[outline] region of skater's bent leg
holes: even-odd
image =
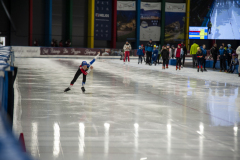
[[[79,68],[75,75],[73,79],[70,84],[72,86],[76,81],[80,75],[82,73],[80,69]]]

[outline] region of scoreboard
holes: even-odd
[[[208,27],[189,27],[189,39],[208,39]]]

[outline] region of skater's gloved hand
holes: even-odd
[[[90,69],[93,69],[93,66],[90,66]]]
[[[100,52],[98,52],[98,53],[95,57],[94,59],[98,59],[97,58],[100,54]]]

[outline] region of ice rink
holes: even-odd
[[[79,159],[90,160],[176,160],[184,159],[195,160],[224,160],[229,159],[240,160],[240,97],[239,93],[240,79],[236,75],[210,71],[202,73],[192,68],[184,68],[180,71],[176,71],[174,65],[167,70],[161,70],[162,65],[154,66],[138,65],[136,59],[125,65],[119,60],[98,60],[94,64],[94,70],[87,76],[86,93],[82,94],[81,87],[82,76],[79,77],[72,90],[67,93],[62,92],[68,86],[83,59],[62,59],[16,58],[16,64],[19,68],[15,88],[15,105],[19,111],[21,118],[14,117],[18,123],[18,129],[23,131],[27,150],[34,158],[42,160],[75,160]]]
[[[212,34],[209,34],[208,37],[210,39],[240,39],[240,1],[236,0],[216,0],[216,2],[214,8],[213,13],[211,17],[212,27]]]

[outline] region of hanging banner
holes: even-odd
[[[179,43],[180,41],[184,41],[184,36],[185,22],[186,8],[186,4],[184,3],[166,3],[165,10],[165,43]]]
[[[160,1],[159,3],[149,2],[151,3],[145,2],[141,2],[141,6],[140,21],[140,40],[143,41],[148,41],[151,39],[154,41],[160,41],[161,25],[161,5]]]
[[[135,38],[136,34],[136,2],[134,1],[117,1],[117,40],[118,42],[125,41],[128,39],[132,39]]]
[[[112,0],[95,0],[95,27],[94,32],[95,30],[94,39],[97,40],[111,40],[111,36],[112,28],[111,30],[112,16]]]

